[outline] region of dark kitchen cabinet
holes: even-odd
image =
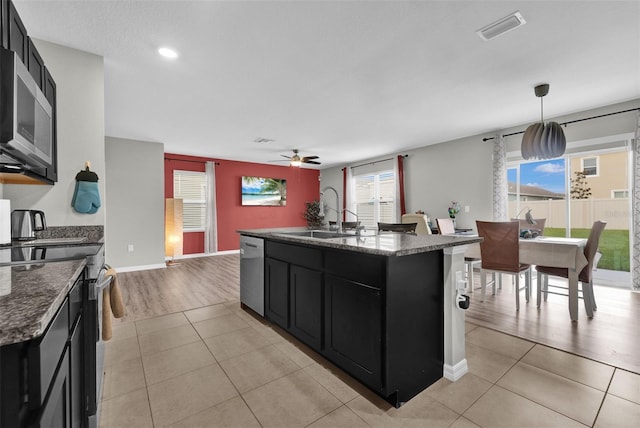
[[[83,350],[84,344],[83,338],[84,335],[82,314],[77,319],[69,340],[69,357],[70,397],[70,420],[72,428],[78,428],[84,425],[85,416],[84,411],[85,407],[84,380],[84,354]]]
[[[56,427],[79,428],[88,426],[88,415],[85,382],[88,376],[95,376],[95,366],[91,367],[85,357],[86,337],[90,331],[85,327],[85,315],[87,298],[85,277],[81,274],[43,334],[36,339],[0,347],[0,427]]]
[[[299,338],[317,351],[321,351],[322,337],[322,304],[323,276],[322,272],[295,265],[290,265],[290,330]]]
[[[52,427],[71,428],[70,420],[71,421],[70,407],[71,388],[69,370],[69,355],[66,347],[58,369],[54,378],[48,398],[41,410],[39,417],[34,425],[39,428],[47,428]]]
[[[33,42],[29,37],[28,42],[28,61],[26,64],[29,71],[39,88],[44,91],[44,87],[45,75],[44,68],[45,70],[44,62]]]
[[[399,256],[387,256],[310,244],[306,245],[270,239],[265,239],[265,317],[281,326],[395,406],[399,406],[442,377],[444,360],[443,251],[435,251]]]
[[[379,390],[381,386],[381,356],[382,352],[381,335],[381,323],[382,309],[381,290],[370,286],[330,275],[327,275],[325,282],[325,348],[324,352],[328,357],[374,390]]]
[[[52,108],[52,130],[51,165],[44,168],[39,165],[26,164],[22,174],[0,173],[0,177],[5,184],[54,184],[57,180],[57,111],[56,100],[57,96],[55,82],[34,43],[29,37],[26,29],[12,2],[8,0],[0,0],[0,40],[2,47],[14,51],[27,68],[37,84],[44,94]]]
[[[27,31],[18,14],[12,2],[9,2],[8,7],[8,25],[7,37],[8,35],[7,45],[8,49],[15,51],[24,64],[28,64],[28,55],[29,43]]]
[[[43,88],[44,94],[52,108],[52,136],[53,140],[51,157],[52,159],[52,166],[47,168],[46,178],[53,182],[57,182],[57,113],[56,98],[57,100],[56,83],[45,65],[44,70],[44,79]]]
[[[289,318],[288,310],[289,308],[289,289],[288,285],[289,279],[289,264],[283,261],[269,258],[265,258],[265,314],[267,318],[284,328],[288,328]]]
[[[7,26],[6,21],[7,23],[8,9],[7,11],[8,4],[8,0],[0,0],[0,46],[7,49],[7,42],[6,30]]]

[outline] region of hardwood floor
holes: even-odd
[[[235,300],[239,300],[239,255],[231,254],[180,260],[177,264],[165,269],[159,269],[122,273],[118,274],[118,279],[122,292],[127,314],[119,321],[127,322],[211,305]]]
[[[491,296],[489,288],[485,302],[480,302],[480,289],[476,289],[471,296],[471,305],[466,314],[467,321],[489,328],[526,339],[640,374],[640,342],[638,334],[638,322],[640,318],[640,294],[624,289],[600,286],[593,286],[598,309],[592,319],[587,318],[582,300],[579,301],[579,320],[572,323],[569,316],[567,296],[549,295],[548,301],[542,303],[540,309],[536,308],[534,279],[532,298],[529,303],[523,303],[524,294],[522,291],[520,311],[515,310],[515,296],[509,278],[505,276],[503,290],[497,290],[496,296]],[[476,284],[480,283],[479,276],[476,276]]]
[[[640,294],[624,289],[594,286],[598,308],[592,319],[587,319],[582,301],[579,302],[579,322],[572,323],[569,318],[567,297],[550,295],[547,302],[536,308],[534,291],[532,301],[525,303],[522,297],[520,311],[515,311],[515,299],[509,280],[505,277],[504,288],[494,296],[488,295],[485,302],[480,302],[479,289],[471,295],[471,305],[466,314],[467,321],[634,372],[640,374],[640,340],[638,336],[638,322],[640,318]],[[193,309],[239,299],[239,254],[232,254],[181,260],[177,266],[162,269],[123,273],[118,276],[128,314],[119,321],[126,322]],[[479,276],[474,283],[479,284]]]

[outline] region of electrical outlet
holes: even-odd
[[[466,205],[464,208],[465,213],[469,213],[470,211],[470,206]]]
[[[132,244],[128,244],[128,252],[133,252],[134,250],[134,245]]]

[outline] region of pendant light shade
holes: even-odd
[[[545,124],[543,118],[543,97],[548,94],[549,88],[549,84],[543,84],[535,87],[535,95],[541,99],[541,121],[530,125],[525,131],[522,139],[521,148],[522,157],[526,160],[531,159],[548,159],[560,157],[564,154],[566,147],[566,139],[560,125],[556,122],[549,122]]]

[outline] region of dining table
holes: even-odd
[[[578,279],[580,271],[589,263],[583,251],[588,239],[577,238],[538,236],[539,237],[527,239],[521,238],[519,242],[519,262],[525,264],[564,268],[568,268],[568,305],[571,321],[578,321]],[[480,245],[476,243],[468,246],[464,258],[473,259],[480,259]],[[540,291],[537,296],[537,306],[540,307]]]

